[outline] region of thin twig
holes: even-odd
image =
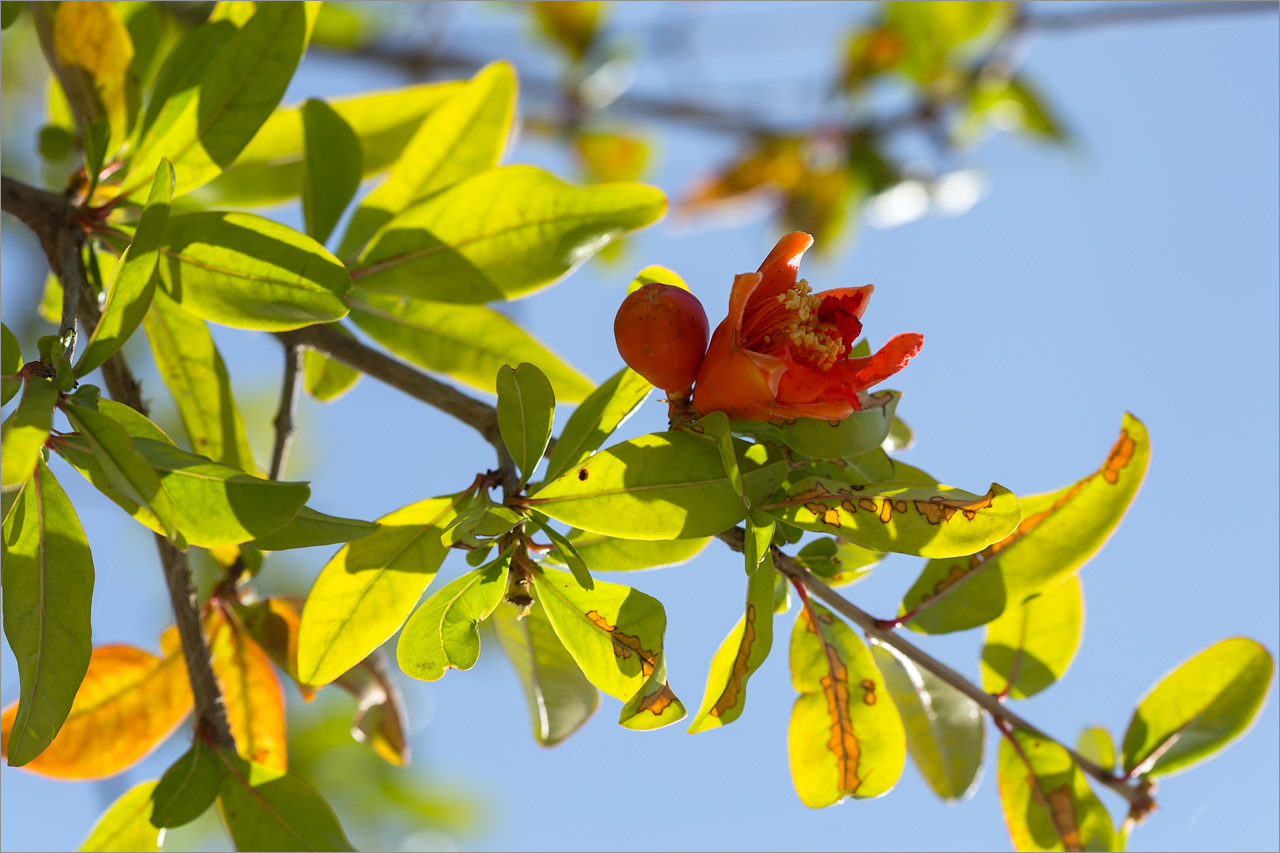
[[[304,350],[300,345],[290,345],[285,347],[284,370],[281,387],[281,394],[278,412],[274,421],[275,439],[269,473],[270,480],[279,480],[283,475],[290,447],[296,432],[295,423],[295,414],[299,392],[298,375],[303,366]]]
[[[1211,2],[1136,3],[1129,5],[1106,5],[1077,12],[1027,15],[1022,25],[1025,29],[1047,32],[1063,32],[1099,28],[1118,24],[1143,23],[1266,12],[1273,13],[1277,11],[1277,4],[1252,0],[1215,0]]]

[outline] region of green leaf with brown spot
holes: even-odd
[[[997,768],[997,782],[1006,821],[1015,849],[1019,851],[1108,851],[1112,849],[1114,831],[1109,813],[1092,791],[1084,775],[1063,747],[1021,731],[1015,731],[1001,740]]]
[[[762,566],[749,578],[744,614],[719,647],[712,659],[703,702],[687,731],[695,733],[726,725],[738,719],[745,707],[747,681],[766,659],[771,649],[773,637],[773,609],[774,581],[773,558],[766,549]]]
[[[583,590],[571,574],[545,568],[532,574],[535,598],[541,603],[556,633],[590,682],[601,690],[625,702],[619,721],[624,727],[645,730],[670,725],[685,717],[686,710],[667,684],[663,641],[666,624],[665,610],[658,600],[626,586],[596,581],[592,590]]]
[[[711,542],[710,538],[702,538],[646,541],[615,538],[601,534],[592,533],[574,528],[566,537],[587,565],[596,571],[633,571],[667,567],[683,564],[701,552]],[[546,557],[547,561],[564,566],[564,561],[554,549]]]
[[[794,526],[816,532],[831,533],[872,551],[890,551],[930,557],[971,554],[1005,537],[1017,527],[1020,515],[1018,499],[1004,487],[993,483],[986,494],[980,496],[947,486],[897,482],[873,483],[864,487],[810,476],[790,486],[783,497],[760,507]]]
[[[49,436],[52,425],[53,410],[59,398],[59,392],[48,379],[31,376],[25,380],[22,397],[18,405],[3,424],[0,441],[0,489],[7,492],[18,488],[28,481],[39,460],[41,450]]]
[[[800,694],[794,706],[789,727],[789,752],[793,783],[802,802],[813,809],[832,805],[847,796],[866,798],[882,795],[894,787],[904,767],[907,747],[902,721],[870,652],[847,625],[818,604],[806,601],[798,614],[791,638],[790,661],[793,685]]]
[[[428,598],[406,622],[397,645],[397,660],[402,670],[411,677],[427,681],[437,681],[450,669],[468,670],[477,662],[480,651],[479,624],[489,616],[502,600],[507,588],[508,572],[512,549],[508,549],[495,560],[458,578]]]
[[[549,482],[580,463],[601,445],[621,424],[625,422],[647,397],[653,388],[649,382],[629,368],[623,368],[584,399],[567,421],[550,455],[545,480]],[[561,394],[562,401],[573,402]]]
[[[944,801],[953,802],[969,797],[976,790],[984,745],[984,719],[977,703],[887,645],[871,640],[873,657],[881,672],[890,695],[903,720],[908,752],[928,784]]]
[[[118,798],[99,818],[87,837],[78,849],[84,853],[88,851],[131,851],[135,853],[159,853],[163,830],[152,825],[150,821],[153,806],[152,795],[160,780],[151,780],[136,785]]]
[[[1159,776],[1178,772],[1212,756],[1248,730],[1259,714],[1269,690],[1274,666],[1272,655],[1260,643],[1245,637],[1234,637],[1219,642],[1179,665],[1159,682],[1140,701],[1126,731],[1122,747],[1122,765],[1127,774]]]
[[[1083,629],[1084,613],[1083,593],[1078,576],[1072,576],[988,624],[982,654],[982,683],[985,691],[1021,699],[1034,695],[1050,686],[1065,674],[1077,650]]]
[[[899,613],[917,612],[906,625],[924,633],[946,633],[984,625],[1072,574],[1101,548],[1122,519],[1143,481],[1150,453],[1147,430],[1138,419],[1126,413],[1120,436],[1098,470],[1070,486],[1051,493],[1021,498],[1022,520],[1008,536],[965,559],[938,559],[930,562],[904,597]]]

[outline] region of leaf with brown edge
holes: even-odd
[[[215,606],[205,619],[205,630],[209,638],[213,670],[221,688],[226,708],[227,719],[239,753],[255,763],[281,771],[287,770],[287,756],[283,691],[267,654],[247,633]]]
[[[174,731],[191,710],[192,697],[183,658],[180,653],[158,657],[138,647],[122,644],[106,644],[93,648],[87,672],[76,694],[70,712],[53,742],[23,768],[46,776],[65,779],[97,779],[112,776],[137,763],[159,745]],[[18,710],[16,702],[0,713],[0,750],[6,758],[9,735]]]
[[[1021,851],[1056,851],[1111,850],[1114,830],[1108,812],[1090,788],[1085,776],[1062,746],[1020,731],[1015,731],[1001,740],[997,768],[997,782],[1007,824],[1015,849]]]
[[[816,809],[839,802],[845,797],[869,798],[884,794],[896,784],[905,763],[906,741],[902,721],[869,650],[846,624],[819,605],[806,601],[798,614],[792,635],[790,654],[793,685],[800,694],[794,706],[789,729],[789,752],[793,782],[803,804]]]

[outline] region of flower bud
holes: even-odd
[[[620,307],[615,319],[614,328],[618,352],[628,365],[655,386],[676,397],[687,397],[697,376],[708,343],[709,325],[703,306],[690,292],[671,285],[650,283],[629,294]]]

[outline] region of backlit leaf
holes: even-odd
[[[978,704],[888,646],[871,640],[872,656],[881,672],[890,695],[902,718],[908,751],[922,775],[938,796],[950,803],[970,796],[976,788],[983,755],[984,731],[983,718]]]
[[[226,708],[226,716],[239,754],[255,763],[283,771],[288,769],[283,691],[268,656],[247,633],[215,607],[205,619],[205,629],[208,634],[213,670],[221,688]]]
[[[78,111],[85,118],[106,117],[110,127],[110,135],[118,144],[127,135],[129,122],[129,72],[134,56],[134,47],[127,28],[114,4],[106,2],[81,2],[57,6],[53,22],[53,46],[57,61],[67,72],[64,77],[75,92],[71,100],[78,105],[83,97],[91,100],[96,108],[92,112]]]
[[[76,376],[82,377],[103,363],[122,346],[143,320],[155,292],[160,247],[168,221],[170,204],[173,194],[173,168],[167,161],[161,160],[148,198],[132,242],[120,259],[112,276],[101,318],[75,367]]]
[[[386,666],[384,653],[379,648],[333,682],[356,698],[358,707],[351,726],[352,738],[368,746],[385,761],[395,766],[405,766],[409,760],[408,728],[401,694]]]
[[[1100,726],[1093,726],[1082,730],[1077,742],[1077,751],[1084,757],[1090,760],[1110,773],[1114,773],[1116,768],[1116,752],[1113,740],[1108,730]]]
[[[802,802],[813,809],[828,806],[848,796],[867,798],[884,794],[895,785],[902,772],[907,750],[903,723],[869,650],[844,622],[819,605],[806,601],[798,614],[791,638],[790,659],[793,685],[799,693],[790,719],[789,752],[793,783]]]
[[[569,0],[569,2],[533,2],[528,5],[544,33],[555,42],[576,62],[580,62],[593,42],[599,27],[601,12],[606,10],[605,4],[596,0]]]
[[[163,113],[167,127],[191,100],[198,97],[198,87],[209,64],[237,28],[232,22],[213,19],[187,32],[173,47],[160,68],[153,85],[146,109],[134,130],[134,139],[149,144],[154,140],[154,135],[148,136]]]
[[[362,374],[349,366],[314,350],[308,349],[304,351],[304,388],[312,398],[322,402],[331,402],[341,397],[356,384]],[[350,333],[339,323],[329,326],[347,337],[351,337]]]
[[[222,765],[223,780],[218,799],[219,812],[237,850],[354,851],[333,811],[314,789],[297,776],[247,761],[218,749],[214,755]]]
[[[40,456],[40,450],[48,438],[52,422],[53,409],[60,394],[49,380],[31,375],[25,380],[22,397],[18,405],[3,424],[0,459],[0,487],[5,491],[16,489],[29,480]]]
[[[641,270],[629,284],[627,290],[628,295],[651,283],[665,284],[690,292],[690,288],[678,274],[668,268],[658,265],[651,265]]]
[[[286,597],[272,597],[248,605],[238,602],[234,604],[236,616],[240,624],[276,665],[294,681],[304,701],[311,702],[316,692],[298,679],[297,668],[298,637],[303,605],[303,599]]]
[[[558,399],[569,403],[581,400],[592,391],[591,382],[504,315],[484,306],[432,302],[356,289],[350,297],[351,320],[367,334],[396,354],[428,370],[447,374],[471,386],[490,393],[496,393],[495,375],[504,364],[535,363],[550,380]]]
[[[248,542],[245,546],[265,551],[275,551],[320,546],[353,541],[373,534],[379,528],[376,523],[327,515],[304,506],[290,522],[275,532]]]
[[[900,392],[886,390],[872,393],[864,407],[843,419],[831,422],[813,418],[799,418],[793,423],[784,423],[778,428],[783,442],[795,451],[805,456],[816,458],[833,458],[855,456],[880,447],[889,433],[897,403],[901,396]]]
[[[94,568],[87,540],[70,501],[44,462],[37,457],[35,470],[10,510],[4,522],[5,559],[2,576],[4,633],[15,657],[20,685],[19,703],[5,749],[9,766],[24,766],[41,754],[55,738],[72,708],[74,699],[89,665],[91,653],[90,609],[94,582]]]
[[[1112,849],[1113,828],[1109,814],[1090,788],[1084,775],[1062,746],[1019,731],[1001,739],[998,757],[997,780],[1006,821],[1015,849],[1021,851],[1107,851]]]
[[[348,312],[344,296],[351,283],[345,267],[319,243],[279,223],[244,212],[201,211],[173,215],[168,222],[159,270],[162,289],[185,310],[198,317],[240,328],[280,331],[339,319]]]
[[[771,558],[771,548],[776,526],[775,520],[770,516],[760,513],[755,513],[747,517],[743,551],[747,576],[754,575],[767,557]]]
[[[713,535],[734,526],[747,516],[747,508],[734,490],[715,445],[686,431],[670,431],[646,435],[602,449],[548,484],[527,501],[540,512],[575,527],[620,538],[645,539],[698,538]],[[785,461],[769,462],[766,447],[738,442],[737,448],[747,498],[754,507],[764,503],[785,476]]]
[[[167,769],[152,794],[153,805],[150,820],[153,826],[171,828],[184,825],[197,819],[216,800],[222,780],[221,768],[212,751],[201,738],[197,738],[192,747]]]
[[[341,116],[322,100],[310,99],[302,106],[305,146],[302,192],[302,205],[307,234],[321,244],[325,244],[359,186],[362,173],[362,154],[358,136]]]
[[[512,606],[499,606],[490,617],[499,643],[511,662],[521,683],[528,705],[534,737],[541,746],[552,746],[570,736],[593,715],[599,704],[599,692],[584,675],[555,632],[541,604],[535,602],[522,620],[518,615],[518,609]]]
[[[586,397],[567,421],[549,458],[545,480],[549,482],[580,463],[604,442],[634,412],[650,393],[653,385],[628,367],[617,373]],[[562,389],[558,395],[560,400],[571,401],[575,398],[565,396]]]
[[[428,598],[406,622],[397,646],[397,660],[402,670],[412,677],[428,681],[439,680],[448,669],[468,670],[474,665],[480,653],[479,623],[487,619],[503,598],[506,591],[510,551],[495,560],[458,578]]]
[[[735,447],[727,416],[722,412],[711,412],[688,426],[691,431],[713,442],[720,456],[723,467],[735,492],[743,501],[746,508],[751,509],[751,500],[745,496],[743,481],[735,453]]]
[[[619,722],[626,728],[647,730],[675,723],[687,713],[667,684],[663,640],[666,623],[665,611],[658,600],[625,586],[597,581],[591,591],[582,589],[570,574],[543,568],[532,576],[537,597],[561,641],[590,681],[602,691],[625,702]]]
[[[0,339],[3,343],[0,347],[0,372],[5,378],[1,380],[3,389],[3,397],[2,401],[5,405],[22,387],[23,381],[19,374],[23,366],[22,354],[16,336],[5,326],[0,325]]]
[[[587,177],[591,182],[630,181],[637,180],[643,172],[648,156],[648,147],[639,139],[618,134],[594,133],[579,133],[574,136],[575,149],[585,168]]]
[[[1022,498],[1022,520],[1008,536],[963,560],[950,559],[930,561],[904,598],[899,613],[916,612],[908,627],[927,633],[943,633],[971,628],[993,620],[1036,593],[1053,586],[1072,573],[1097,552],[1116,528],[1143,481],[1149,458],[1148,432],[1140,421],[1126,413],[1120,436],[1099,469],[1070,487],[1046,494]]]
[[[679,565],[693,558],[709,544],[711,538],[699,538],[651,541],[622,539],[575,529],[566,537],[583,560],[593,571],[631,571]],[[547,560],[554,563],[565,564],[558,552],[553,550],[547,556]]]
[[[945,486],[892,482],[860,486],[816,478],[807,478],[791,486],[780,500],[759,507],[795,526],[817,532],[832,533],[872,551],[890,551],[925,556],[971,554],[1003,538],[1016,528],[1020,515],[1017,497],[996,483],[982,496]]]
[[[443,562],[447,550],[440,540],[441,531],[468,505],[468,493],[423,500],[377,519],[380,527],[375,533],[344,546],[321,571],[308,595],[300,629],[298,651],[298,675],[305,684],[325,685],[358,663],[390,637],[404,623]]]
[[[166,740],[192,709],[192,696],[182,654],[158,657],[138,648],[120,643],[95,647],[68,716],[51,744],[23,768],[46,776],[65,779],[90,779],[110,777],[131,767]],[[10,705],[0,717],[0,739],[7,757],[12,724],[16,717],[17,705]]]
[[[1082,588],[1078,576],[1070,576],[1059,584],[1018,607],[1007,611],[1004,616],[987,624],[982,657],[983,689],[989,693],[1006,694],[1013,698],[1027,698],[1047,688],[1064,675],[1077,650],[1083,629],[1084,607]]]
[[[152,794],[158,783],[158,779],[137,784],[115,801],[100,817],[78,850],[83,851],[130,851],[134,853],[158,853],[165,830],[154,827],[150,821],[152,810]]]
[[[824,537],[808,542],[794,557],[830,586],[837,587],[854,583],[870,574],[872,567],[886,556],[883,552],[872,551],[832,537]]]
[[[769,655],[773,638],[773,612],[774,574],[772,557],[766,549],[763,565],[749,578],[744,614],[719,647],[712,659],[702,704],[688,731],[694,733],[729,724],[738,718],[745,707],[747,681]]]
[[[473,304],[524,296],[552,284],[622,233],[653,224],[665,211],[666,201],[659,189],[639,184],[613,184],[576,187],[532,166],[512,166],[489,170],[452,186],[394,217],[379,231],[353,267],[352,274],[366,288],[431,300]]]
[[[497,418],[503,440],[521,475],[517,490],[523,488],[541,459],[552,432],[555,406],[555,394],[547,377],[532,364],[522,363],[515,368],[505,365],[497,371]]]
[[[552,552],[556,554],[556,562],[563,565],[567,565],[581,587],[587,590],[593,589],[594,585],[588,566],[571,542],[548,523],[546,517],[536,512],[531,513],[530,519],[551,541],[553,547]]]
[[[1268,693],[1275,662],[1269,652],[1258,642],[1244,637],[1234,637],[1219,642],[1179,665],[1159,682],[1140,701],[1126,731],[1122,747],[1123,768],[1127,774],[1165,775],[1181,771],[1213,755],[1245,732],[1256,719]]]

